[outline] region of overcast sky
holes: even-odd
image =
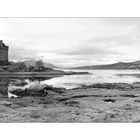
[[[112,63],[120,61],[131,61],[140,59],[140,18],[8,18],[0,18],[0,39],[4,41],[4,43],[10,47],[9,56],[10,60],[40,59],[40,58],[49,63],[59,66],[69,67],[89,65],[98,64]]]

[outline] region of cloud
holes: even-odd
[[[129,61],[140,58],[139,54],[140,50],[140,18],[11,18],[6,18],[2,19],[1,17],[0,22],[0,39],[4,40],[5,44],[10,46],[10,60],[19,60],[27,58],[37,58],[42,57],[46,61],[57,65],[70,66],[90,65],[94,64],[111,63],[124,60]]]
[[[108,47],[101,46],[97,46],[93,44],[94,45],[90,44],[90,46],[88,43],[84,45],[80,45],[80,47],[74,47],[73,49],[71,48],[72,49],[61,50],[61,52],[59,52],[60,54],[71,55],[82,55],[80,56],[85,55],[91,55],[95,56],[100,55],[111,55],[109,54],[113,55],[112,54],[116,55],[121,54],[121,53],[114,51],[116,50],[110,49],[105,49]]]

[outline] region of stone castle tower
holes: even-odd
[[[4,44],[2,40],[0,40],[0,66],[7,65],[8,65],[8,53],[9,47]]]

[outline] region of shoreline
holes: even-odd
[[[0,72],[0,78],[53,78],[66,75],[76,75],[91,74],[87,72],[74,72],[68,71],[70,72],[59,71],[58,70],[51,72],[52,71],[48,72]]]

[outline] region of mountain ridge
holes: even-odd
[[[98,65],[85,66],[79,67],[75,67],[71,69],[140,69],[140,60],[136,61],[130,62],[119,62],[110,64]]]

